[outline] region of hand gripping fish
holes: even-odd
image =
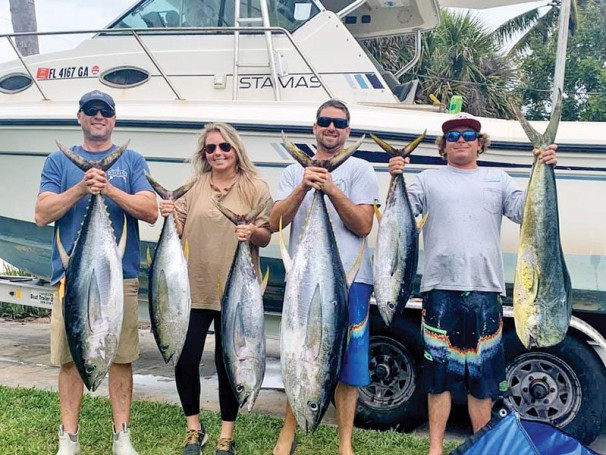
[[[390,325],[394,317],[402,313],[411,294],[418,263],[419,237],[419,231],[407,193],[403,173],[392,177],[386,200],[386,205],[382,215],[376,210],[379,221],[376,245],[374,254],[373,271],[374,293],[379,311],[386,325]],[[404,148],[399,150],[371,134],[372,139],[384,150],[393,156],[408,157],[425,137],[426,131]]]
[[[87,211],[78,236],[70,256],[68,256],[61,242],[58,230],[56,237],[57,248],[65,269],[65,292],[63,304],[67,340],[72,357],[83,382],[90,391],[96,390],[105,376],[113,360],[118,347],[123,317],[123,281],[122,258],[126,244],[127,230],[125,216],[121,239],[117,245],[110,218],[102,194],[91,196]],[[121,146],[101,161],[88,161],[57,142],[61,151],[77,166],[84,171],[94,167],[106,171],[115,163],[127,148],[128,143]]]
[[[222,332],[222,349],[227,375],[235,395],[241,407],[247,404],[247,409],[251,411],[261,388],[265,372],[266,347],[265,341],[263,295],[268,279],[268,273],[266,273],[263,283],[259,284],[256,268],[251,255],[249,242],[239,241],[225,287],[222,302],[221,316]],[[248,224],[254,221],[266,207],[262,204],[247,215],[237,215],[218,201],[214,200],[216,207],[235,225]]]
[[[321,420],[334,394],[341,368],[341,362],[347,337],[348,305],[348,284],[352,282],[360,265],[364,244],[356,264],[347,278],[344,271],[323,193],[314,190],[312,203],[299,245],[291,261],[281,236],[281,251],[287,275],[281,324],[280,345],[281,368],[284,385],[288,400],[299,425],[305,433],[314,432]],[[342,151],[330,160],[316,162],[284,137],[284,142],[293,158],[305,167],[310,166],[323,167],[332,172],[361,146],[363,137],[353,146]]]
[[[525,347],[549,347],[557,344],[565,338],[572,314],[571,282],[565,262],[560,239],[558,207],[556,184],[553,166],[542,163],[535,156],[528,187],[523,216],[514,282],[513,299],[514,320],[518,336]],[[554,141],[556,134],[561,112],[562,101],[560,96],[554,108],[546,133],[541,136],[528,122],[518,110],[518,118],[527,135],[534,146],[541,150]]]
[[[151,327],[156,343],[166,364],[171,363],[176,366],[184,344],[188,328],[191,308],[191,301],[187,259],[188,255],[187,241],[183,247],[176,229],[174,216],[172,212],[164,221],[163,228],[152,259],[148,249],[149,276],[148,274],[149,288],[148,296]],[[168,191],[150,176],[146,174],[147,179],[163,200],[176,200],[183,196],[194,185],[195,179],[173,191]]]

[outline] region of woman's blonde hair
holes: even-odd
[[[478,133],[478,138],[476,139],[480,142],[480,147],[478,151],[478,155],[484,153],[489,146],[491,141],[489,135],[485,133]],[[446,151],[445,153],[446,141],[444,135],[439,135],[435,142],[438,147],[438,151],[441,157],[446,160]]]
[[[199,135],[197,145],[197,149],[192,160],[197,176],[211,171],[212,169],[207,159],[205,148],[206,139],[211,132],[219,132],[226,142],[230,144],[235,151],[236,155],[236,172],[246,177],[250,180],[258,175],[258,173],[254,165],[247,155],[244,144],[238,132],[230,125],[226,123],[209,123],[204,126]]]

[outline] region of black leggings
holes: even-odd
[[[222,354],[221,329],[221,312],[212,310],[192,309],[186,339],[181,356],[175,368],[175,376],[177,389],[184,412],[186,416],[192,416],[200,413],[200,373],[199,369],[206,338],[209,329],[210,323],[214,321],[215,339],[215,365],[217,370],[220,408],[222,421],[234,422],[237,416],[239,405],[229,382],[226,372]]]

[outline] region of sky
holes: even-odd
[[[95,2],[88,0],[36,0],[36,11],[38,31],[78,30],[103,28],[119,15],[136,2],[128,0],[104,0],[100,2]],[[509,18],[538,5],[547,3],[547,0],[543,0],[524,4],[476,11],[478,15],[485,20],[487,27],[493,29]],[[40,40],[40,53],[72,48],[85,37],[81,35],[72,35],[60,37],[46,38]],[[12,26],[9,5],[9,0],[0,0],[0,33],[12,33]],[[0,61],[15,58],[13,53],[5,39],[0,44]]]

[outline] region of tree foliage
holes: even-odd
[[[562,120],[606,121],[606,2],[589,2],[584,8],[580,9],[577,19],[577,31],[568,41],[564,87],[565,95]],[[551,108],[551,92],[553,85],[553,75],[557,42],[557,30],[552,30],[546,42],[539,37],[532,37],[528,43],[528,55],[520,59],[520,80],[519,93],[525,101],[528,119],[548,119]]]
[[[481,20],[471,13],[462,14],[442,9],[441,18],[441,25],[434,31],[422,35],[422,56],[413,69],[405,77],[409,79],[420,78],[416,99],[419,103],[433,104],[428,95],[433,94],[447,105],[452,95],[462,95],[464,110],[478,116],[511,118],[513,114],[509,103],[512,99],[513,94],[512,90],[515,73],[512,60],[504,55],[494,35],[489,32]],[[370,51],[386,69],[395,72],[412,58],[414,50],[414,39],[410,36],[376,39],[366,43]]]

